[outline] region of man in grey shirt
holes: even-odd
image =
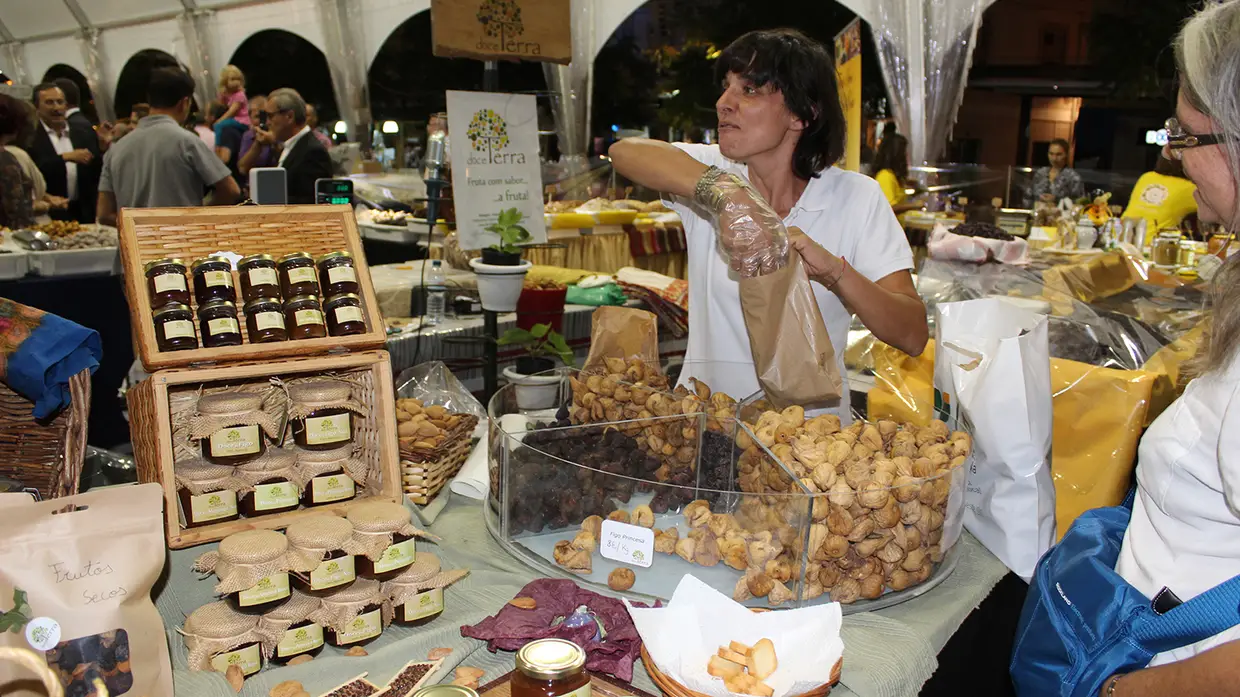
[[[115,226],[118,209],[124,208],[202,206],[207,188],[213,189],[212,205],[230,205],[240,200],[240,190],[229,170],[196,134],[181,127],[189,115],[194,84],[189,75],[177,68],[161,68],[153,71],[148,91],[150,114],[141,120],[135,130],[110,148],[104,158],[98,198],[98,221]]]

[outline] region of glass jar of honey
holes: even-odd
[[[191,528],[239,519],[236,491],[245,484],[236,478],[234,468],[210,463],[198,459],[174,464],[174,470],[179,504],[179,517],[182,528]]]
[[[320,599],[299,592],[294,589],[288,602],[264,614],[259,622],[259,630],[267,637],[263,643],[264,652],[268,657],[268,662],[277,665],[287,664],[294,657],[303,655],[314,657],[320,654],[324,645],[324,635],[322,626],[309,619],[310,615],[320,608]]]
[[[1179,255],[1179,246],[1181,239],[1181,234],[1174,230],[1158,232],[1151,246],[1151,254],[1154,265],[1164,269],[1170,269],[1176,266]]]
[[[250,462],[262,456],[266,449],[263,431],[271,432],[273,419],[262,411],[262,396],[244,393],[218,393],[201,396],[197,404],[198,415],[191,423],[193,437],[199,439],[203,457],[213,464],[235,466]]]
[[[360,298],[354,294],[344,294],[331,297],[323,304],[329,336],[346,336],[362,334],[366,333],[366,326],[363,309]]]
[[[516,668],[511,683],[512,697],[591,697],[590,678],[584,667],[586,659],[585,651],[575,643],[563,639],[550,638],[535,640],[525,645],[516,654]]]
[[[281,292],[284,298],[289,299],[299,296],[319,296],[318,276],[314,259],[308,252],[295,252],[282,256],[277,263],[281,286]]]
[[[148,262],[144,267],[149,299],[153,310],[175,303],[189,306],[190,301],[186,273],[185,261],[177,258],[165,258]]]
[[[353,499],[357,493],[357,485],[348,472],[357,468],[352,460],[352,446],[347,446],[331,450],[303,450],[298,453],[298,467],[306,482],[303,504],[309,507],[337,503]]]
[[[187,304],[172,303],[155,310],[153,316],[157,347],[161,351],[167,351],[190,350],[198,348],[198,341],[195,331],[192,312]]]
[[[207,348],[216,348],[243,344],[235,304],[227,300],[215,300],[199,306],[198,313],[199,323],[203,346]]]
[[[236,298],[231,263],[227,257],[219,256],[210,256],[195,260],[191,265],[195,298],[197,303],[200,308],[210,302],[220,300],[235,302]]]
[[[280,291],[280,283],[275,260],[270,254],[257,254],[242,258],[237,265],[243,300],[248,303],[259,298],[279,297]]]
[[[345,648],[367,645],[380,636],[386,626],[383,619],[380,583],[372,580],[359,579],[350,586],[321,599],[323,614],[329,618],[324,631],[326,641],[329,645]]]
[[[376,501],[355,504],[348,509],[347,518],[354,528],[354,538],[364,552],[356,557],[355,569],[359,578],[387,581],[398,576],[404,570],[415,562],[415,544],[413,536],[419,531],[411,525],[411,514],[403,505],[393,502]]]
[[[352,389],[349,384],[338,380],[320,379],[291,385],[288,389],[290,405],[290,423],[294,440],[299,447],[308,450],[334,450],[350,444],[353,439],[353,417],[355,412],[361,412],[361,406],[352,398]]]
[[[229,535],[220,541],[214,563],[208,561],[209,553],[202,556],[195,564],[196,568],[213,570],[219,580],[216,589],[234,611],[259,616],[289,601],[291,594],[288,569],[290,561],[287,540],[283,534],[270,530],[248,530]]]
[[[293,297],[284,303],[285,326],[290,339],[295,340],[322,338],[327,336],[327,330],[323,313],[317,295],[302,295]]]
[[[261,646],[262,636],[257,629],[259,618],[234,611],[226,602],[219,601],[200,606],[187,617],[181,630],[185,639],[190,670],[226,672],[231,665],[239,665],[244,676],[250,676],[260,671],[263,664]]]
[[[289,525],[286,532],[290,547],[297,560],[292,579],[294,586],[302,592],[312,596],[321,597],[334,593],[354,582],[356,578],[354,556],[344,548],[352,548],[353,526],[346,520],[337,516],[325,514],[301,519]]]
[[[342,294],[356,294],[360,291],[353,257],[349,252],[341,250],[324,254],[318,258],[317,263],[322,291],[324,297],[331,297]]]
[[[288,337],[285,327],[285,319],[281,302],[277,297],[260,297],[247,302],[244,307],[246,316],[246,323],[250,343],[257,344],[286,341]]]

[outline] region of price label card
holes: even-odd
[[[601,530],[600,552],[604,558],[623,563],[646,568],[652,566],[654,550],[654,533],[651,529],[604,519]]]

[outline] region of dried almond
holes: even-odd
[[[225,679],[234,690],[235,692],[239,693],[243,686],[245,679],[243,671],[240,665],[229,665],[225,673]]]
[[[458,666],[455,670],[455,677],[458,679],[477,681],[485,674],[484,670],[476,667],[466,666]]]
[[[268,693],[268,697],[292,697],[300,692],[304,692],[304,686],[299,682],[290,680],[282,682],[274,686]]]
[[[537,608],[537,603],[536,599],[528,597],[518,597],[511,600],[508,604],[524,610],[533,610]]]
[[[437,444],[433,442],[422,440],[412,442],[412,447],[418,448],[433,449],[437,447]]]
[[[477,690],[479,686],[479,682],[476,680],[471,680],[463,678],[456,678],[449,684],[467,687],[474,690]]]
[[[441,406],[435,406],[424,407],[424,412],[432,419],[443,419],[448,413],[447,409]]]
[[[449,655],[453,652],[453,649],[441,647],[432,649],[428,654],[427,658],[432,661],[441,659]]]
[[[443,419],[433,419],[433,418],[429,420],[431,424],[442,430],[448,428],[448,422]]]
[[[436,435],[439,433],[440,429],[432,423],[428,422],[420,422],[417,429],[417,433],[419,436],[428,437]]]
[[[368,652],[364,648],[359,646],[355,646],[346,651],[345,655],[348,656],[360,657],[361,656],[367,656]]]
[[[298,656],[297,656],[288,661],[286,665],[291,666],[298,665],[309,662],[314,660],[313,656],[303,654]]]

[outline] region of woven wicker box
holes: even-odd
[[[279,529],[304,516],[329,512],[342,513],[357,502],[378,499],[403,502],[395,417],[395,402],[390,358],[385,350],[346,355],[257,362],[212,368],[176,369],[160,371],[130,390],[127,396],[131,422],[131,431],[140,482],[160,482],[164,489],[168,547],[176,549],[218,540],[234,532],[253,529]],[[359,381],[362,387],[354,390],[354,395],[366,410],[366,416],[355,421],[354,443],[362,445],[358,455],[379,471],[380,480],[374,496],[282,513],[224,522],[193,528],[182,528],[178,516],[179,504],[174,476],[174,452],[171,396],[208,387],[267,384],[270,378],[290,379],[302,376],[318,376],[330,373],[345,374]]]
[[[459,425],[449,433],[442,444],[436,448],[418,448],[401,444],[400,453],[403,490],[410,501],[419,505],[427,505],[435,496],[460,470],[472,450],[472,435],[478,420],[474,415],[460,415],[465,417]]]
[[[261,206],[200,208],[124,209],[120,224],[120,246],[133,333],[142,364],[148,371],[194,364],[221,363],[383,348],[386,333],[351,207],[347,206],[308,205],[304,206]],[[260,346],[250,345],[241,301],[237,304],[243,344],[238,346],[165,352],[158,349],[144,270],[145,263],[167,257],[181,258],[187,263],[220,250],[245,255],[264,253],[276,256],[302,251],[317,255],[344,249],[353,255],[368,332],[359,335],[267,343]],[[234,287],[240,292],[240,284],[235,279]]]

